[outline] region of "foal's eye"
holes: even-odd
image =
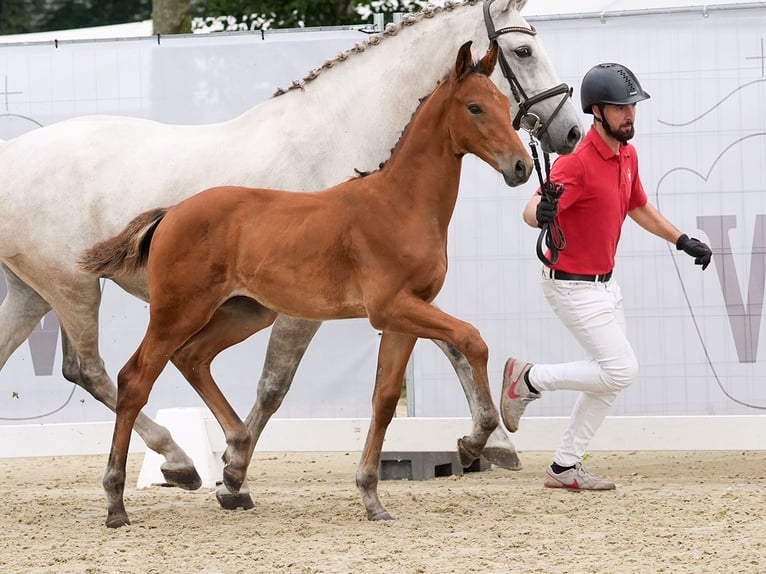
[[[520,58],[526,58],[531,57],[532,53],[532,51],[529,46],[522,46],[514,50],[514,53]]]
[[[481,114],[483,110],[482,109],[479,105],[475,104],[471,104],[467,106],[470,113],[476,115]]]

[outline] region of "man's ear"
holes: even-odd
[[[591,111],[593,116],[596,121],[603,121],[603,117],[601,116],[601,112],[600,108],[598,104],[591,104]]]

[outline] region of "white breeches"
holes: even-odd
[[[618,393],[630,385],[638,373],[637,360],[626,335],[622,293],[615,280],[606,283],[556,280],[544,277],[542,281],[543,292],[554,312],[592,359],[555,364],[534,364],[529,375],[532,386],[541,391],[573,390],[580,392],[570,417],[569,423],[554,457],[555,462],[563,466],[569,466],[581,461],[592,438],[615,402]]]

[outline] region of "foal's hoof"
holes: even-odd
[[[223,484],[230,493],[234,495],[238,495],[244,482],[244,478],[241,474],[232,472],[228,467],[224,467],[223,472]]]
[[[498,447],[485,447],[482,452],[483,457],[489,462],[501,468],[509,470],[522,470],[522,464],[516,451],[514,450]]]
[[[466,443],[463,438],[459,438],[457,443],[458,451],[460,462],[463,467],[469,467],[474,461],[480,457],[481,452],[476,452],[472,451],[467,447]]]
[[[248,491],[245,489],[240,490],[238,494],[233,494],[225,487],[221,487],[216,492],[216,497],[221,507],[226,510],[234,510],[241,508],[244,510],[249,510],[254,508],[254,503]]]
[[[187,490],[196,490],[200,488],[202,484],[201,478],[195,468],[191,467],[177,469],[161,468],[161,471],[167,483],[174,486]]]

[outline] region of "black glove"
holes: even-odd
[[[689,238],[686,234],[682,234],[676,242],[676,246],[678,250],[682,250],[689,255],[695,258],[695,264],[701,266],[704,271],[711,261],[712,253],[711,249],[706,244],[695,238]]]
[[[536,208],[536,215],[537,225],[540,229],[546,224],[554,222],[553,221],[558,212],[558,198],[549,198],[542,194],[541,199]]]

